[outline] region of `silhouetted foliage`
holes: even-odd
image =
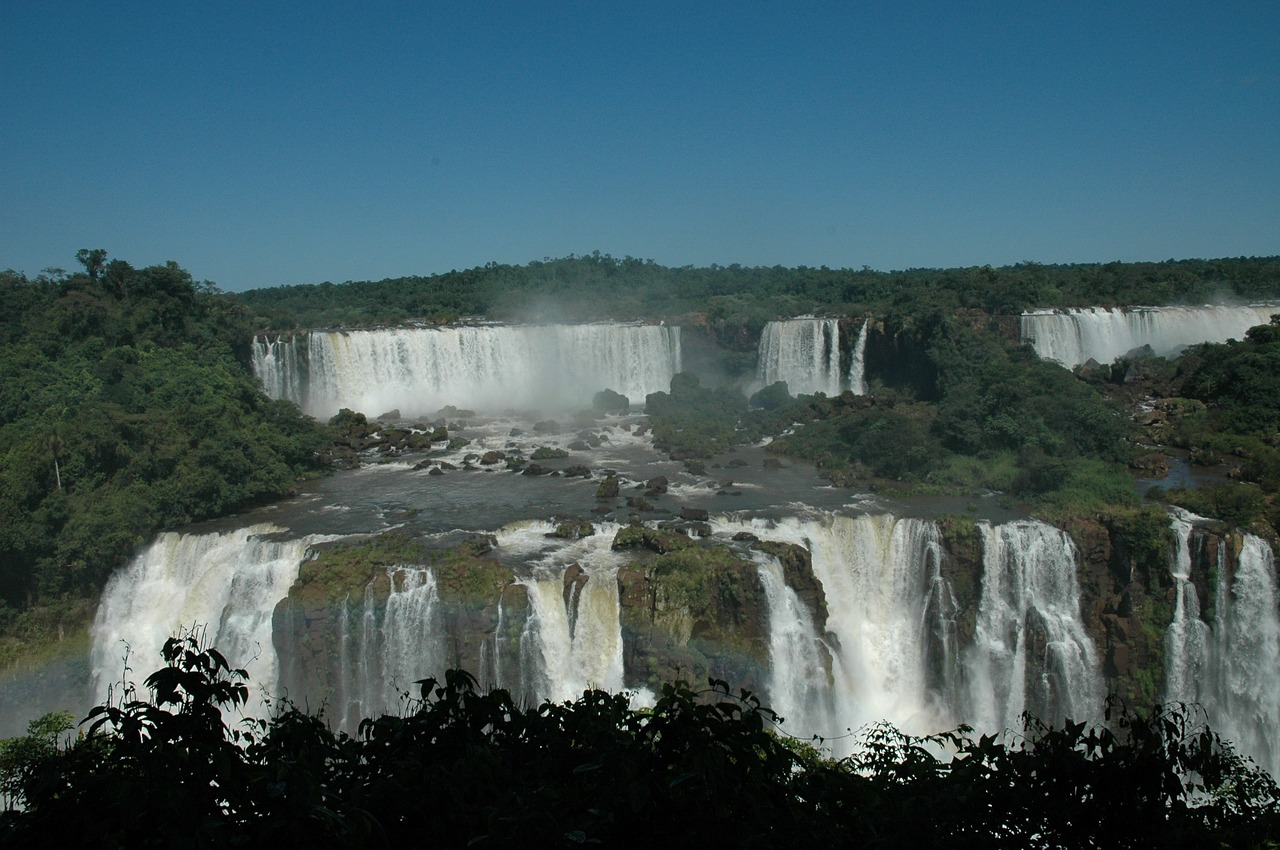
[[[165,644],[165,666],[147,679],[148,700],[129,692],[89,713],[87,735],[72,743],[36,746],[1,764],[24,806],[0,818],[0,845],[92,847],[259,846],[323,848],[513,846],[792,847],[796,846],[953,847],[1258,847],[1280,835],[1276,783],[1176,704],[1142,715],[1113,706],[1110,729],[1069,722],[1053,729],[1028,716],[1023,734],[973,737],[967,728],[922,739],[878,723],[864,732],[854,757],[836,760],[782,734],[781,719],[751,695],[714,680],[700,693],[679,682],[665,686],[653,709],[633,710],[624,695],[588,690],[577,701],[522,708],[504,690],[483,691],[461,670],[418,683],[422,694],[404,715],[365,719],[355,737],[334,733],[318,718],[285,704],[270,721],[243,721],[233,730],[225,716],[245,702],[244,674],[189,633]]]

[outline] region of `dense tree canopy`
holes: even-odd
[[[949,315],[959,308],[1013,315],[1027,308],[1148,304],[1203,303],[1229,297],[1248,299],[1280,296],[1280,257],[1068,265],[1025,263],[1006,268],[918,269],[888,272],[852,269],[721,266],[672,268],[629,257],[620,259],[598,253],[541,260],[522,266],[497,264],[434,275],[338,284],[298,285],[255,290],[236,295],[251,310],[260,328],[281,329],[383,324],[412,319],[451,321],[461,317],[555,320],[656,318],[694,313],[706,315],[723,341],[749,340],[750,346],[768,319],[819,311],[854,315],[870,310],[898,325],[928,315]]]
[[[48,273],[32,280],[11,271],[0,274],[0,449],[0,599],[11,618],[15,609],[94,594],[109,574],[158,528],[224,514],[291,491],[299,477],[315,467],[311,455],[324,440],[325,431],[289,404],[265,399],[247,367],[251,328],[248,310],[207,283],[199,283],[174,263],[138,269],[97,249],[80,251],[83,274]]]

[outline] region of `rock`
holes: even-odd
[[[446,473],[438,466],[432,466],[429,470],[430,475],[443,475]]]
[[[393,422],[401,420],[401,414],[400,409],[396,408],[379,415],[375,418],[382,421]]]
[[[704,462],[700,460],[690,459],[685,461],[684,465],[686,472],[692,475],[699,476],[706,475],[706,466]]]
[[[760,539],[751,532],[741,531],[734,534],[731,538],[735,541],[744,542],[756,542]]]
[[[582,440],[579,440],[572,442],[567,446],[570,451],[587,451],[592,448],[590,444]]]
[[[562,449],[551,447],[540,446],[534,450],[530,456],[533,461],[542,460],[567,458],[570,454]]]
[[[550,474],[553,470],[542,466],[536,463],[531,463],[522,470],[521,475],[538,476]]]
[[[559,522],[555,531],[548,534],[548,537],[567,539],[579,539],[592,536],[596,533],[595,527],[585,519],[569,519]]]
[[[588,582],[590,577],[579,564],[573,563],[565,571],[563,577],[563,598],[568,611],[576,613],[579,598],[583,588]]]
[[[596,498],[603,499],[616,498],[619,494],[619,481],[616,476],[610,475],[598,485],[596,493]]]
[[[642,496],[632,496],[627,498],[626,502],[627,506],[642,512],[652,512],[655,508],[649,501]]]
[[[559,433],[561,429],[560,424],[555,420],[546,420],[535,423],[534,428],[534,432],[538,434],[544,434]]]
[[[563,470],[564,477],[579,477],[587,479],[592,478],[592,473],[589,467],[582,465],[574,465],[568,467]]]
[[[618,531],[611,545],[612,550],[642,549],[661,554],[676,551],[696,545],[688,536],[675,531],[649,528],[643,525],[631,525]]]
[[[647,490],[646,495],[653,496],[668,493],[669,481],[666,476],[657,476],[646,481]]]
[[[507,454],[499,450],[489,450],[479,457],[479,463],[483,465],[491,465],[499,463],[507,458]]]
[[[773,470],[783,469],[783,463],[777,458],[770,457],[763,459],[762,464],[763,468]]]
[[[771,542],[760,542],[754,547],[777,557],[783,569],[786,583],[810,611],[814,619],[815,630],[820,634],[826,630],[828,614],[826,598],[822,583],[813,571],[811,553],[803,547],[795,544]]]
[[[740,468],[748,466],[748,462],[740,458],[731,458],[725,465],[731,468]]]
[[[625,414],[629,412],[629,401],[627,397],[610,389],[605,389],[595,394],[593,398],[593,408],[597,413],[614,414]]]
[[[706,522],[709,518],[709,514],[707,510],[703,508],[685,506],[681,508],[680,515],[682,519],[700,522]]]
[[[750,406],[767,410],[774,410],[787,406],[792,400],[786,382],[778,381],[752,395],[749,400]]]

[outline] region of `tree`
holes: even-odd
[[[82,248],[76,253],[76,258],[84,267],[91,281],[96,282],[105,264],[108,254],[105,249],[90,249]]]

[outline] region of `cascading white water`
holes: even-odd
[[[252,367],[266,394],[271,398],[291,401],[300,405],[305,401],[305,384],[303,371],[300,367],[296,337],[278,337],[272,340],[263,335],[255,336],[252,347]]]
[[[865,377],[865,352],[871,320],[867,319],[861,326],[853,347],[849,373],[849,389],[856,395],[867,395],[867,387]]]
[[[789,392],[794,395],[821,392],[829,396],[838,395],[842,389],[842,378],[840,370],[839,324],[837,319],[797,318],[789,320],[768,322],[763,330],[758,353],[757,378],[760,386],[768,386],[779,381],[786,382]]]
[[[546,535],[555,528],[550,523],[525,523],[507,527],[498,535],[499,545],[509,556],[521,558],[530,567],[530,574],[518,580],[527,588],[531,607],[520,638],[521,680],[538,698],[559,701],[575,699],[587,688],[599,688],[615,692],[623,690],[623,651],[619,600],[616,573],[625,557],[613,552],[610,546],[619,526],[603,523],[592,536],[573,541],[549,540]],[[580,567],[586,583],[566,586],[565,573],[573,565]]]
[[[1175,546],[1169,570],[1175,581],[1175,600],[1173,621],[1165,635],[1166,663],[1165,700],[1204,704],[1211,698],[1205,687],[1209,684],[1208,669],[1212,630],[1201,618],[1201,608],[1196,589],[1191,579],[1192,561],[1192,533],[1195,521],[1203,519],[1182,509],[1172,508],[1170,521],[1175,537]]]
[[[1022,314],[1021,335],[1024,341],[1030,342],[1041,358],[1056,361],[1070,368],[1080,365],[1090,359],[1106,364],[1136,348],[1149,345],[1158,356],[1175,355],[1182,347],[1203,342],[1223,342],[1232,338],[1242,339],[1250,327],[1268,323],[1272,314],[1280,311],[1280,305],[1240,306],[1094,308],[1060,311],[1040,311]]]
[[[271,525],[257,525],[228,532],[197,535],[164,532],[125,568],[117,572],[106,585],[93,627],[91,660],[95,694],[102,698],[123,679],[123,655],[129,653],[130,681],[139,682],[162,664],[160,652],[165,640],[185,628],[204,627],[206,643],[216,647],[233,667],[244,667],[250,676],[250,699],[244,711],[258,717],[266,713],[260,697],[275,692],[279,664],[272,638],[272,614],[276,603],[285,596],[296,577],[310,539],[282,540],[269,536],[281,530]]]
[[[1214,675],[1219,679],[1221,716],[1217,724],[1223,734],[1275,775],[1280,775],[1280,697],[1280,616],[1274,555],[1269,545],[1259,537],[1247,533],[1242,539],[1235,572],[1228,591],[1223,570],[1219,570],[1219,584],[1214,629],[1220,652]]]
[[[996,526],[979,524],[984,540],[984,571],[974,641],[965,661],[969,690],[967,719],[980,729],[1018,728],[1020,714],[1027,709],[1043,721],[1057,724],[1066,718],[1085,720],[1101,716],[1102,685],[1095,650],[1081,620],[1076,572],[1078,559],[1076,547],[1065,532],[1036,521],[1022,521]]]
[[[340,638],[338,678],[343,711],[340,727],[350,730],[363,718],[396,711],[403,704],[405,694],[415,698],[419,695],[413,683],[432,676],[440,679],[448,665],[438,603],[439,599],[434,575],[430,568],[409,565],[387,567],[386,576],[391,590],[385,600],[380,602],[373,583],[366,587],[358,615],[347,601]],[[351,634],[349,623],[357,615],[359,624],[358,635]],[[356,643],[356,653],[351,652],[351,643]]]
[[[786,583],[783,569],[776,556],[754,550],[751,554],[755,561],[769,607],[770,667],[768,688],[770,707],[786,720],[788,730],[809,731],[839,729],[839,720],[832,715],[830,676],[822,661],[831,654],[816,629],[809,609]]]
[[[1247,533],[1240,537],[1234,572],[1229,569],[1228,540],[1220,540],[1215,552],[1216,572],[1212,624],[1203,621],[1195,588],[1190,579],[1190,551],[1194,522],[1202,519],[1178,510],[1171,519],[1178,541],[1170,567],[1179,587],[1173,622],[1166,635],[1167,660],[1166,699],[1203,705],[1212,728],[1274,775],[1280,775],[1280,620],[1280,589],[1277,584],[1274,554],[1266,541]]]
[[[940,570],[942,547],[937,526],[930,521],[882,514],[851,517],[840,515],[782,519],[775,522],[715,523],[716,532],[750,531],[762,538],[803,545],[810,551],[814,575],[821,583],[828,608],[827,635],[818,636],[822,646],[803,637],[803,630],[783,638],[787,666],[772,671],[771,700],[804,693],[817,702],[790,710],[799,722],[788,726],[794,734],[834,737],[850,727],[886,718],[911,732],[933,731],[956,721],[957,708],[950,698],[956,688],[957,650],[954,634],[955,603]],[[772,624],[790,616],[788,597],[770,591],[766,580]],[[823,696],[817,675],[823,646],[831,654],[830,690]],[[808,661],[797,657],[809,651]]]
[[[640,403],[648,393],[668,390],[671,378],[681,369],[680,328],[672,326],[595,324],[581,325],[451,327],[315,332],[309,335],[305,370],[298,369],[296,352],[288,353],[281,343],[255,343],[255,368],[269,396],[298,400],[306,413],[324,419],[344,407],[374,416],[396,408],[407,416],[431,413],[447,405],[492,411],[514,408],[544,409],[589,404],[595,392],[608,388]],[[294,372],[280,364],[292,355]]]

